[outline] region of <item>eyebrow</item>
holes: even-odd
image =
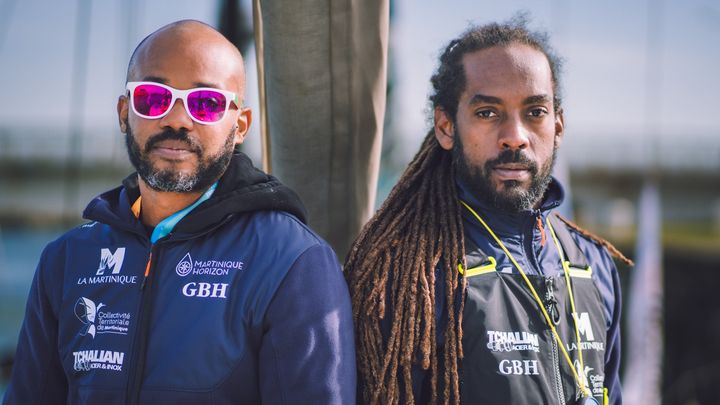
[[[470,106],[471,105],[480,104],[500,104],[503,102],[500,98],[492,96],[489,96],[481,94],[475,94],[469,101]]]
[[[542,95],[534,95],[529,97],[524,100],[523,104],[527,105],[530,104],[534,104],[551,102],[553,100],[552,99],[549,95],[545,94],[540,94]]]
[[[163,78],[155,76],[145,76],[142,81],[147,81],[159,83],[167,85],[167,80]],[[218,86],[217,84],[202,82],[194,82],[193,84],[193,88],[198,88],[202,87],[213,88],[221,89],[222,87]]]
[[[480,94],[476,94],[470,99],[469,103],[470,105],[481,104],[502,104],[502,99],[497,97]],[[540,94],[527,97],[523,102],[524,106],[525,105],[550,102],[552,100],[550,96],[546,94]]]

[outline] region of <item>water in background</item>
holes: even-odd
[[[23,320],[26,300],[38,260],[45,245],[62,234],[65,230],[56,228],[38,229],[9,229],[0,227],[0,362],[4,363],[9,357],[14,355],[19,330]],[[4,392],[7,382],[3,379],[8,376],[0,376],[0,398]]]

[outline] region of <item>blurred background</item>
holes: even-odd
[[[537,1],[458,1],[444,2],[392,0],[386,120],[377,203],[381,203],[417,150],[430,124],[428,110],[429,80],[442,47],[471,24],[507,20],[519,11],[528,11],[534,29],[547,30],[558,53],[565,58],[563,80],[566,133],[556,174],[569,186],[570,198],[563,210],[583,226],[608,239],[629,256],[640,260],[636,269],[620,268],[624,286],[626,348],[652,345],[658,352],[648,363],[628,365],[631,355],[625,350],[624,374],[659,373],[658,389],[664,404],[715,404],[720,376],[720,303],[714,296],[720,281],[720,114],[715,104],[720,93],[720,2],[707,0],[574,2],[569,0]],[[131,171],[116,116],[115,103],[124,89],[125,72],[130,53],[143,37],[166,23],[189,17],[222,29],[244,51],[248,76],[247,104],[257,112],[258,103],[252,30],[252,7],[249,0],[158,0],[145,2],[137,0],[0,0],[0,268],[0,396],[8,379],[28,289],[42,248],[66,229],[81,222],[80,213],[93,196],[116,185]],[[259,125],[254,125],[244,150],[260,165]]]

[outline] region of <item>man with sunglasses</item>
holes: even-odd
[[[352,322],[347,288],[333,250],[304,225],[305,210],[295,193],[252,165],[235,147],[243,142],[251,122],[251,111],[241,103],[245,82],[242,58],[238,50],[213,28],[195,21],[181,21],[161,28],[139,43],[129,63],[126,91],[117,104],[119,122],[135,172],[121,186],[94,199],[83,213],[90,220],[45,247],[32,285],[10,385],[4,404],[98,403],[292,403],[353,404],[355,397],[355,359]]]

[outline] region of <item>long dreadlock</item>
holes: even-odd
[[[431,370],[431,396],[434,403],[437,397],[437,372],[438,368],[435,313],[435,269],[440,263],[444,277],[448,308],[454,308],[458,289],[463,287],[463,280],[454,266],[464,257],[464,244],[460,208],[455,191],[451,153],[442,149],[431,131],[426,137],[421,148],[374,218],[363,228],[344,265],[351,294],[357,338],[358,364],[364,400],[369,403],[397,404],[402,395],[408,404],[413,402],[411,367],[418,357],[423,368]],[[444,342],[444,402],[459,401],[457,375],[458,359],[462,357],[461,340],[461,320],[462,308],[457,312],[449,310]],[[388,318],[390,326],[389,336],[383,337],[379,320]],[[388,302],[392,312],[385,313]]]
[[[364,402],[374,404],[398,404],[402,397],[408,405],[414,403],[411,369],[414,363],[429,371],[430,403],[437,403],[440,394],[444,404],[460,404],[458,370],[462,352],[462,317],[466,287],[465,280],[456,269],[458,263],[464,263],[465,250],[460,208],[455,187],[452,153],[441,148],[431,129],[418,152],[380,209],[358,236],[348,256],[344,267],[351,294],[356,334],[359,385]],[[434,108],[443,110],[454,122],[459,98],[466,85],[462,59],[465,54],[495,46],[519,43],[528,45],[544,53],[550,64],[555,97],[554,102],[556,111],[560,109],[560,90],[558,85],[559,61],[547,43],[547,36],[527,31],[526,18],[520,15],[504,25],[494,24],[471,28],[459,38],[450,42],[440,57],[440,66],[431,79],[435,92],[430,98]],[[442,276],[447,312],[447,322],[443,334],[438,334],[435,313],[436,269]],[[443,369],[442,393],[438,392],[438,367]],[[437,336],[445,336],[441,346],[437,341]],[[442,346],[442,359],[437,351]]]

